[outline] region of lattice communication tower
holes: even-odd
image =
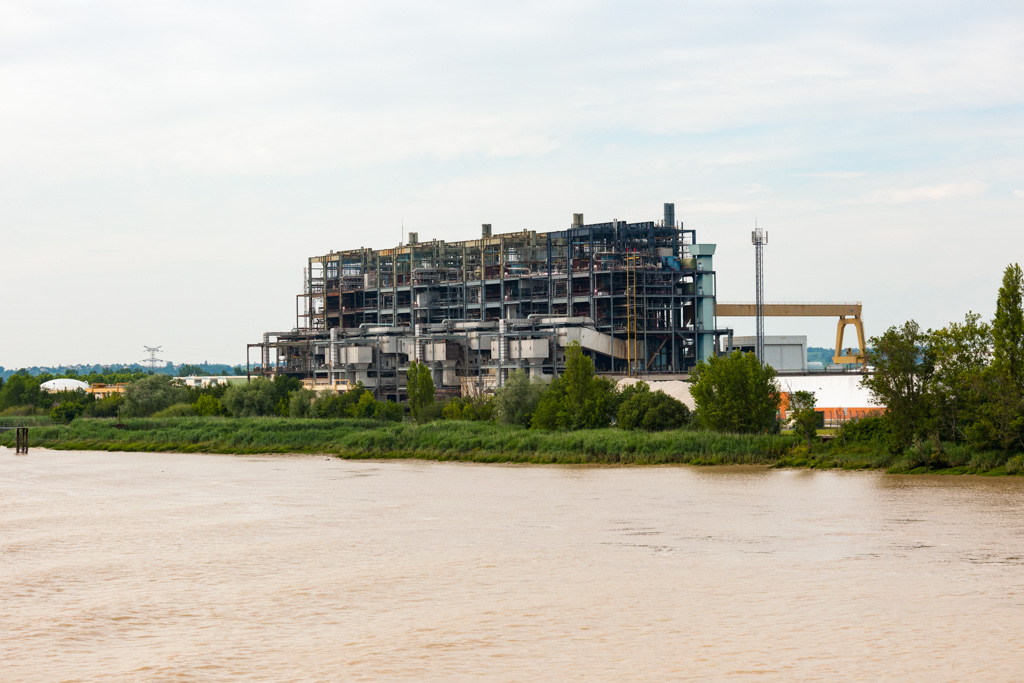
[[[764,300],[763,277],[763,247],[768,241],[768,233],[757,227],[755,221],[755,229],[752,233],[752,243],[755,248],[755,276],[756,290],[755,305],[756,327],[756,355],[759,361],[764,365]]]

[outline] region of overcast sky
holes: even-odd
[[[1016,2],[578,2],[571,0],[532,2],[61,2],[4,0],[0,13],[0,366],[139,361],[146,345],[164,347],[161,357],[174,362],[245,362],[245,343],[259,341],[263,331],[291,329],[306,257],[334,249],[395,246],[403,226],[426,239],[474,239],[486,221],[498,232],[564,229],[577,211],[589,222],[658,220],[665,201],[701,242],[715,243],[720,301],[753,300],[753,222],[768,230],[764,285],[768,301],[861,300],[869,336],[913,317],[925,327],[940,327],[972,310],[991,316],[1003,268],[1024,258],[1024,3]],[[808,334],[812,346],[834,344],[833,319],[767,319],[768,334]],[[740,334],[753,333],[753,319],[722,319]]]

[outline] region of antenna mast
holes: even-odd
[[[755,274],[756,292],[755,305],[756,327],[756,355],[759,361],[764,365],[764,302],[763,279],[763,246],[768,242],[768,235],[758,227],[755,219],[755,229],[752,233],[752,243],[755,248]]]

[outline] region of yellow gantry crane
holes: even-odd
[[[763,316],[815,317],[838,317],[835,354],[832,359],[834,364],[864,364],[866,360],[865,352],[866,342],[862,319],[862,302],[856,302],[791,302],[767,303],[763,305]],[[721,302],[716,304],[716,315],[720,317],[743,316],[756,316],[755,304],[747,303],[729,303]],[[859,345],[859,352],[854,354],[850,348],[843,352],[844,333],[847,326],[853,326],[856,332]]]

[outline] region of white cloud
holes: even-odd
[[[841,171],[830,171],[829,172],[807,173],[792,174],[796,177],[831,179],[838,179],[845,180],[859,178],[867,174],[863,172]]]
[[[1024,11],[1008,3],[796,2],[782,12],[772,2],[641,3],[642,7],[577,0],[533,0],[503,5],[444,0],[440,3],[299,0],[286,6],[225,0],[140,3],[127,0],[7,0],[0,7],[0,216],[18,258],[0,271],[0,292],[18,292],[41,272],[73,273],[75,291],[105,293],[127,290],[117,267],[88,269],[81,263],[145,263],[148,255],[168,286],[125,310],[173,311],[175,316],[125,320],[127,330],[184,349],[198,327],[230,356],[262,330],[286,324],[306,255],[367,243],[390,247],[402,225],[443,240],[477,236],[482,221],[498,229],[559,229],[579,210],[590,220],[659,218],[661,201],[676,201],[676,217],[719,246],[715,261],[723,293],[749,277],[749,230],[755,218],[772,229],[774,282],[780,297],[797,295],[806,282],[857,282],[857,292],[822,292],[821,297],[865,299],[880,330],[914,315],[891,289],[904,283],[864,281],[860,254],[820,256],[824,247],[849,243],[852,234],[886,245],[892,271],[923,287],[915,306],[951,320],[963,315],[935,292],[934,258],[920,247],[958,238],[967,224],[977,238],[1002,241],[994,261],[1024,249],[1024,238],[1013,228],[1024,219],[1024,203],[1008,203],[1002,187],[1024,188]],[[67,347],[58,335],[31,341],[0,339],[0,364],[44,362]],[[50,301],[64,296],[60,281],[49,290],[25,291],[10,307],[28,329],[43,329]],[[236,302],[229,288],[174,274],[174,254],[190,255],[183,262],[202,267],[208,254],[227,257],[207,275],[260,293]],[[94,297],[83,298],[77,360],[95,360],[108,325],[102,314],[84,315]],[[197,327],[182,302],[198,300],[217,313]],[[962,288],[964,300],[988,302],[994,289],[982,281]],[[143,269],[131,291],[147,292],[149,274]],[[226,322],[225,309],[248,323]],[[998,261],[977,270],[1001,273]]]
[[[969,199],[978,197],[984,194],[991,187],[986,183],[979,181],[962,182],[920,187],[876,190],[862,200],[866,203],[877,203],[900,204],[922,202]]]

